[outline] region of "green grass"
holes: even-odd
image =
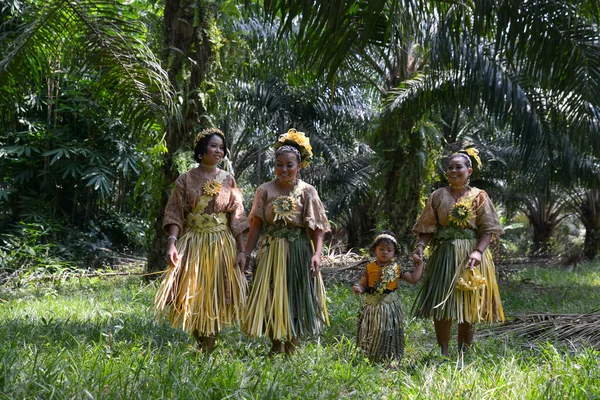
[[[296,398],[309,399],[376,398],[442,399],[473,398],[494,399],[557,398],[578,399],[599,398],[600,350],[591,348],[567,346],[559,343],[539,343],[503,335],[478,340],[471,352],[462,360],[453,346],[449,363],[439,361],[431,321],[413,320],[408,314],[418,286],[403,285],[401,292],[406,315],[407,346],[405,358],[396,370],[370,363],[355,349],[353,340],[356,318],[362,299],[352,295],[350,288],[335,282],[328,282],[329,307],[333,325],[320,336],[306,339],[293,358],[267,358],[268,344],[265,340],[245,338],[236,328],[222,332],[218,348],[208,357],[197,352],[190,337],[162,322],[155,322],[150,307],[157,283],[148,284],[139,278],[93,278],[54,283],[38,283],[22,288],[0,288],[0,398],[13,399],[115,398],[136,399],[172,398],[181,399],[257,398],[262,399]],[[600,265],[587,264],[570,273],[556,268],[533,267],[519,270],[500,286],[506,313],[515,315],[526,311],[582,313],[600,308]]]

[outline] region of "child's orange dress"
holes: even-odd
[[[387,266],[380,267],[376,262],[371,262],[366,266],[365,273],[367,277],[368,285],[366,289],[365,302],[359,314],[357,326],[357,345],[365,352],[369,359],[376,362],[402,358],[404,351],[403,313],[399,297],[396,291],[399,280],[404,273],[398,264],[393,263]]]

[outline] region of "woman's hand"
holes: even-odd
[[[355,285],[354,287],[353,285],[353,290],[354,294],[358,294],[357,295],[361,294],[365,292],[365,288],[361,285]]]
[[[311,269],[312,277],[316,277],[318,274],[320,270],[321,258],[320,254],[314,254],[311,259]]]
[[[418,264],[422,264],[423,262],[423,252],[421,248],[420,250],[420,254],[419,254],[416,249],[412,254],[413,263],[416,265]]]
[[[169,266],[174,267],[175,267],[179,260],[179,256],[176,248],[174,242],[168,245],[167,253],[166,255]]]
[[[236,264],[240,269],[243,273],[245,270],[247,258],[245,252],[238,252],[236,259]]]
[[[475,250],[470,254],[468,262],[466,266],[466,268],[472,269],[476,267],[476,266],[480,264],[482,258],[482,254],[479,250]]]

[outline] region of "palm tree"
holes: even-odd
[[[14,2],[12,7],[2,7],[2,23],[0,39],[0,104],[3,110],[0,121],[3,133],[1,165],[4,172],[2,180],[3,200],[11,205],[11,215],[15,222],[22,217],[37,218],[42,212],[44,217],[65,217],[83,224],[87,223],[99,209],[123,211],[125,194],[136,182],[131,178],[138,175],[139,143],[157,141],[163,126],[177,125],[180,119],[177,103],[166,73],[150,49],[144,43],[148,31],[138,15],[137,5],[124,5],[114,1],[55,0],[44,2]]]
[[[352,208],[366,194],[373,169],[372,150],[360,140],[370,123],[370,94],[357,87],[341,84],[331,85],[311,71],[298,67],[297,55],[291,49],[296,33],[292,32],[280,38],[277,37],[277,23],[270,23],[256,17],[256,12],[241,20],[237,20],[228,35],[231,43],[243,40],[243,48],[251,49],[242,58],[250,65],[240,66],[237,60],[232,60],[233,66],[225,65],[220,77],[229,75],[228,68],[235,69],[235,78],[221,86],[216,100],[208,111],[224,130],[232,149],[230,157],[237,179],[255,186],[272,177],[273,163],[271,146],[281,133],[292,127],[307,133],[311,140],[315,157],[313,163],[302,172],[302,178],[315,185],[328,207],[330,219],[334,219]],[[226,49],[225,54],[233,53],[239,49]]]
[[[385,127],[405,124],[402,130],[406,136],[433,110],[443,116],[449,109],[451,116],[445,120],[456,121],[461,108],[485,115],[501,130],[506,129],[515,145],[524,170],[536,174],[550,159],[551,165],[561,162],[557,158],[565,140],[580,154],[600,154],[599,132],[600,46],[598,39],[598,11],[593,2],[491,0],[479,2],[405,1],[400,2],[386,1],[332,3],[316,0],[312,2],[298,1],[265,1],[266,11],[272,15],[281,14],[286,23],[283,27],[292,28],[295,17],[299,19],[300,33],[299,46],[307,62],[315,63],[333,79],[334,74],[356,49],[365,49],[371,45],[381,49],[393,49],[398,32],[402,32],[399,22],[409,21],[406,30],[420,48],[427,67],[393,82],[387,94],[391,117],[384,114],[381,125]],[[420,165],[408,160],[386,160],[392,171],[406,171],[409,165],[416,169]],[[411,41],[405,39],[398,48],[410,56]],[[417,179],[401,183],[401,191],[410,192]],[[389,195],[387,209],[395,207]],[[387,130],[381,131],[387,137],[396,137]],[[402,230],[406,222],[395,228]],[[433,21],[430,27],[423,21]]]

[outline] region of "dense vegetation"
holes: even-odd
[[[596,0],[558,1],[485,0],[467,3],[430,0],[315,2],[277,1],[253,2],[189,0],[136,0],[124,2],[104,0],[8,0],[0,6],[0,244],[0,272],[5,276],[39,268],[51,271],[103,265],[101,255],[107,250],[147,256],[149,272],[163,269],[165,238],[160,228],[162,211],[175,177],[192,166],[190,152],[195,132],[210,125],[222,128],[232,149],[225,166],[236,174],[249,207],[255,186],[272,177],[272,142],[291,126],[309,134],[317,157],[301,176],[319,189],[335,227],[334,238],[346,249],[363,247],[377,228],[396,231],[407,250],[412,246],[411,226],[432,189],[444,185],[442,157],[461,148],[477,147],[484,165],[476,170],[471,183],[488,191],[500,210],[508,234],[496,248],[498,255],[559,254],[575,261],[595,258],[600,248],[600,44],[598,40],[598,9]]]

